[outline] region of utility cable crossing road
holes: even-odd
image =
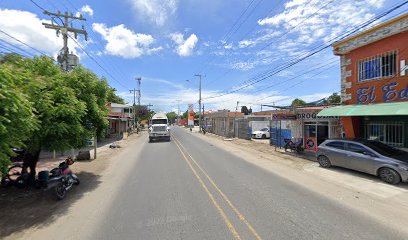
[[[27,233],[24,239],[54,239],[61,235],[68,239],[209,239],[331,239],[408,239],[403,230],[393,228],[346,205],[310,190],[303,185],[289,180],[264,169],[217,146],[217,141],[207,141],[197,135],[179,127],[172,127],[172,142],[155,142],[149,143],[145,134],[112,159],[113,163],[100,180],[100,186],[75,203],[68,215],[58,219],[51,225]]]

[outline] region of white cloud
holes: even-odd
[[[83,5],[85,6],[82,6],[79,12],[78,11],[76,15],[78,16],[80,14],[88,14],[89,16],[93,16],[94,12],[92,8],[88,5]]]
[[[148,55],[162,50],[162,47],[150,48],[150,46],[154,43],[155,39],[150,35],[143,34],[139,33],[135,33],[131,30],[127,28],[122,24],[112,27],[108,27],[102,23],[93,23],[92,26],[94,31],[99,33],[107,43],[105,47],[105,53],[108,54],[118,56],[125,58],[135,58],[140,57],[143,55]]]
[[[151,22],[155,23],[157,26],[161,26],[165,25],[170,17],[176,13],[178,5],[178,0],[128,0],[137,13],[136,14],[142,19],[146,19]]]
[[[249,70],[261,66],[265,66],[282,62],[307,53],[311,47],[320,44],[332,43],[334,38],[373,17],[380,7],[384,7],[385,0],[342,0],[341,4],[336,4],[336,1],[330,0],[289,0],[284,5],[284,9],[274,15],[257,20],[262,29],[254,33],[252,37],[237,42],[236,45],[241,54],[249,53],[252,57],[246,59],[238,58],[227,66],[234,69]],[[331,54],[329,49],[321,53]],[[262,46],[261,50],[256,51],[258,46]]]
[[[206,98],[208,97],[218,95],[225,92],[221,90],[213,90],[203,89],[202,92],[203,102],[206,110],[219,110],[224,109],[235,110],[237,99],[240,103],[240,105],[245,105],[254,109],[258,109],[261,103],[265,104],[274,102],[278,105],[289,105],[293,99],[300,98],[308,102],[314,101],[330,95],[332,93],[317,93],[309,95],[295,96],[290,96],[278,91],[273,91],[265,89],[264,91],[237,92],[215,98]],[[143,96],[142,101],[145,103],[150,103],[156,111],[170,111],[177,108],[177,100],[181,100],[180,105],[181,112],[185,112],[188,104],[194,104],[196,112],[198,109],[198,90],[189,84],[182,85],[184,84],[170,80],[146,77],[144,79],[146,86],[154,84],[164,85],[167,87],[158,88],[151,92],[147,91],[143,91]],[[121,92],[117,94],[124,98],[126,102],[131,103],[133,102],[133,94],[128,92]]]
[[[306,103],[316,101],[327,97],[331,95],[333,93],[329,93],[328,92],[324,93],[317,93],[308,95],[296,96],[291,96],[290,98],[278,101],[276,101],[277,104],[275,105],[290,105],[292,101],[296,98],[304,100]]]
[[[184,35],[180,33],[174,33],[170,34],[170,37],[177,46],[176,49],[177,54],[184,57],[192,55],[194,49],[198,41],[198,39],[196,35],[195,34],[191,34],[187,39],[184,39]]]
[[[0,9],[0,29],[23,42],[47,54],[56,55],[62,47],[63,43],[61,37],[57,37],[55,30],[47,29],[42,25],[42,22],[52,23],[50,21],[38,18],[36,14],[26,11],[7,9]],[[32,50],[2,33],[0,33],[0,39],[18,46],[21,48],[29,50],[29,52],[34,52]],[[76,51],[72,41],[69,41],[69,45],[70,51]]]
[[[285,29],[290,32],[292,41],[298,45],[309,45],[319,41],[327,41],[352,27],[362,23],[373,17],[375,13],[375,9],[383,7],[385,0],[343,0],[341,4],[336,4],[336,1],[328,0],[315,1],[299,0],[293,0],[286,3],[284,11],[271,17],[268,17],[258,20],[258,24],[266,27],[270,29]]]

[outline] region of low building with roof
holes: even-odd
[[[340,117],[346,138],[356,138],[375,139],[387,144],[397,147],[408,148],[408,69],[407,65],[408,55],[408,12],[397,17],[338,42],[333,45],[334,54],[340,57],[341,83],[341,96],[343,105],[321,111],[318,116],[322,117],[335,116]]]

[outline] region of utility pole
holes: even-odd
[[[202,113],[204,119],[205,117],[204,103],[202,107]],[[205,121],[205,125],[207,129],[207,124]],[[205,131],[207,130],[206,128]]]
[[[139,117],[140,109],[140,105],[141,91],[141,87],[140,89],[141,83],[141,79],[142,79],[141,77],[138,77],[134,79],[137,81],[137,90],[134,91],[138,93],[137,94],[138,108],[137,106],[138,116],[137,116],[139,119],[140,115]],[[137,134],[139,131],[139,125],[137,123],[137,119],[135,115],[136,126],[137,130]]]
[[[181,123],[180,122],[179,118],[180,120],[180,104],[181,100],[176,100],[177,102],[178,111],[177,116],[177,124]]]
[[[201,122],[202,124],[201,119],[201,81],[202,75],[200,74],[196,74],[194,75],[199,77],[199,130],[200,134],[202,130],[201,127],[202,127]]]
[[[135,129],[136,117],[135,105],[136,99],[136,89],[134,88],[133,90],[129,90],[131,94],[133,91],[133,104],[132,109],[133,125],[133,129]]]
[[[154,106],[153,105],[149,103],[150,104],[146,105],[148,108],[149,113],[150,111],[150,107]]]
[[[236,124],[237,126],[236,121],[236,116],[238,108],[239,102],[238,100],[236,106],[236,107],[234,115],[234,137],[237,137],[237,132],[236,129],[237,127]]]
[[[52,17],[51,24],[47,23],[41,23],[47,28],[56,30],[57,36],[61,33],[63,37],[63,43],[64,45],[59,54],[57,59],[61,67],[64,71],[69,71],[73,68],[71,66],[77,65],[78,59],[75,55],[69,54],[68,43],[68,37],[69,32],[73,32],[76,40],[78,34],[84,34],[86,42],[87,40],[87,32],[82,24],[82,29],[73,28],[71,21],[71,26],[69,26],[69,19],[85,21],[87,20],[80,15],[79,17],[75,16],[71,13],[65,12],[63,15],[59,10],[56,14],[48,11],[44,11],[44,14],[48,15]],[[63,17],[63,25],[59,25],[54,22],[54,17],[56,17],[62,21]]]

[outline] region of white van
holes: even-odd
[[[151,118],[150,122],[149,131],[149,142],[156,139],[163,139],[169,141],[170,141],[170,129],[168,119],[165,113],[157,113]]]

